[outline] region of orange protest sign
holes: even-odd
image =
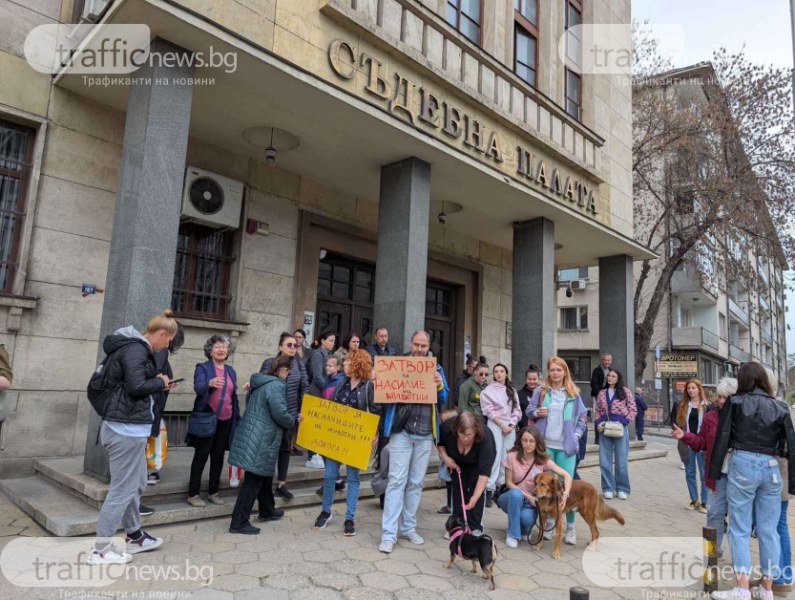
[[[355,409],[336,402],[305,394],[302,401],[301,412],[304,418],[299,427],[297,441],[298,445],[341,463],[366,471],[373,448],[372,441],[376,436],[379,419],[378,415]]]
[[[375,363],[374,400],[378,403],[422,403],[435,404],[437,400],[437,386],[434,380],[436,371],[436,357],[386,356],[375,356]]]

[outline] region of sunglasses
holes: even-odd
[[[288,348],[296,348],[297,346],[297,344],[295,343],[285,343],[284,346]]]

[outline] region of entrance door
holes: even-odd
[[[426,291],[426,311],[425,327],[431,338],[430,350],[444,369],[448,382],[457,375],[458,370],[455,364],[455,330],[456,308],[455,304],[456,292],[454,287],[441,283],[428,281]]]
[[[318,327],[316,335],[327,329],[337,332],[337,347],[341,342],[343,337],[352,330],[360,336],[362,348],[372,342],[373,314],[373,305],[375,270],[374,266],[329,253],[320,261],[318,275],[317,309]]]

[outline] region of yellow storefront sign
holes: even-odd
[[[353,466],[363,470],[367,469],[373,447],[371,442],[376,436],[379,419],[378,415],[359,410],[328,400],[307,394],[303,396],[301,411],[304,418],[299,427],[297,441],[298,445],[346,465]]]

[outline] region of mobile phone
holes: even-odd
[[[185,379],[183,378],[177,378],[179,379],[174,379],[169,382],[173,385],[181,383],[185,381]]]

